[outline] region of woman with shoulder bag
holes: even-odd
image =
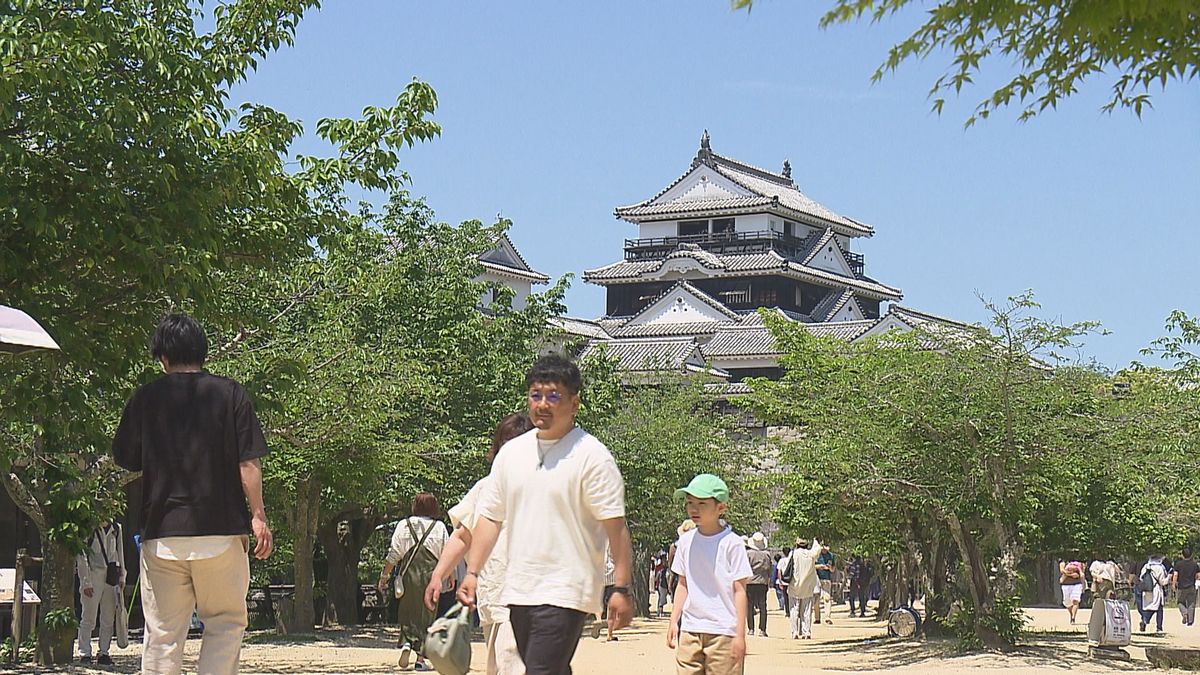
[[[1076,623],[1076,616],[1082,599],[1082,595],[1085,584],[1085,576],[1083,563],[1079,561],[1060,561],[1060,584],[1064,606],[1069,612],[1071,625]]]
[[[393,569],[397,569],[393,592],[398,601],[398,621],[400,628],[400,648],[399,665],[402,669],[431,670],[423,658],[423,647],[426,631],[435,619],[434,612],[426,608],[423,599],[423,590],[449,537],[445,524],[438,520],[440,506],[435,496],[427,492],[421,492],[413,499],[410,516],[397,524],[378,584],[379,591],[385,594]]]
[[[76,570],[79,581],[81,612],[78,631],[79,662],[92,663],[91,637],[99,616],[99,651],[96,662],[102,665],[112,665],[109,649],[118,612],[124,612],[122,604],[126,573],[121,528],[115,521],[109,521],[97,528],[88,539],[84,552],[76,556]]]

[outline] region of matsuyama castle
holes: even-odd
[[[623,260],[583,272],[585,281],[605,287],[607,294],[606,316],[596,320],[563,319],[555,321],[564,331],[587,338],[585,352],[604,346],[627,376],[635,379],[663,369],[699,372],[733,383],[752,376],[779,377],[779,350],[757,310],[763,307],[816,333],[852,341],[893,330],[910,330],[929,321],[963,328],[959,323],[900,306],[901,289],[867,275],[864,256],[855,250],[857,241],[874,233],[872,226],[837,213],[806,196],[795,184],[787,161],[777,173],[714,153],[706,131],[697,153],[681,176],[646,200],[616,209],[615,217],[638,227],[637,237],[625,239]]]

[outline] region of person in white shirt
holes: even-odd
[[[81,613],[78,631],[78,645],[81,663],[92,663],[91,636],[99,615],[99,649],[97,663],[101,665],[112,665],[109,649],[114,632],[115,613],[123,610],[122,605],[126,574],[124,550],[120,525],[111,520],[97,528],[88,539],[86,549],[76,557],[76,568],[80,589]],[[113,563],[118,567],[117,584],[108,584],[109,568]]]
[[[822,546],[815,538],[811,544],[799,538],[790,556],[788,565],[783,575],[790,580],[788,590],[791,603],[789,616],[792,634],[792,639],[811,639],[812,635],[813,609],[815,596],[820,593],[820,584],[816,572],[816,562],[822,551]]]
[[[500,603],[499,597],[505,575],[507,555],[507,529],[502,527],[496,547],[481,571],[477,594],[477,609],[487,648],[486,672],[490,675],[523,675],[525,671],[511,627],[508,608]],[[464,558],[472,543],[472,533],[479,519],[478,504],[480,494],[486,490],[492,477],[486,476],[472,487],[462,501],[448,512],[455,530],[438,561],[425,592],[426,608],[434,609],[447,579]],[[492,463],[504,443],[534,428],[526,413],[517,413],[506,416],[495,429],[487,460]]]
[[[570,672],[570,666],[585,619],[601,609],[605,540],[609,542],[614,563],[614,590],[608,604],[608,619],[614,630],[628,626],[633,616],[629,588],[632,578],[632,547],[625,521],[624,482],[612,454],[601,442],[575,425],[583,380],[576,365],[558,354],[539,357],[525,377],[529,412],[536,429],[507,442],[493,464],[491,484],[481,497],[468,560],[468,571],[459,591],[459,600],[474,607],[482,568],[496,544],[502,524],[508,531],[508,565],[499,601],[510,609],[510,619],[519,651],[528,675],[560,675]]]
[[[423,491],[414,497],[411,507],[411,516],[399,522],[396,526],[378,583],[378,590],[386,595],[388,586],[393,569],[399,567],[397,574],[397,592],[402,587],[405,591],[399,596],[397,613],[400,630],[400,646],[399,664],[402,670],[414,666],[418,669],[428,669],[423,659],[423,648],[426,631],[435,619],[435,613],[425,606],[423,594],[426,579],[430,577],[449,538],[449,534],[444,523],[436,519],[440,514],[440,506],[435,496]]]
[[[720,521],[729,501],[729,492],[725,482],[713,474],[699,474],[686,487],[676,491],[675,496],[686,498],[688,515],[698,526],[680,537],[672,569],[680,578],[667,637],[668,648],[676,649],[677,672],[681,675],[739,675],[744,672],[748,605],[746,583],[753,575],[741,538]]]

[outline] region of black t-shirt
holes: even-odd
[[[1178,588],[1194,588],[1197,573],[1200,572],[1200,565],[1194,559],[1179,559],[1174,566],[1174,570],[1178,575],[1177,582]]]
[[[241,482],[239,463],[266,455],[268,451],[262,431],[245,390],[232,380],[202,372],[168,374],[137,389],[126,406],[112,445],[116,463],[131,471],[142,471],[142,518],[143,540],[174,536],[235,535],[250,533],[250,516]]]

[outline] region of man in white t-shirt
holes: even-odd
[[[685,497],[689,516],[698,526],[680,537],[672,567],[679,580],[667,641],[668,647],[676,649],[677,672],[681,675],[738,675],[743,672],[746,649],[747,602],[746,585],[752,573],[742,539],[721,522],[729,497],[728,487],[718,476],[700,473],[686,487],[676,491],[676,498]]]
[[[562,356],[551,354],[538,359],[526,376],[530,416],[536,428],[508,442],[493,463],[490,485],[480,497],[466,576],[459,590],[459,600],[473,607],[481,568],[491,555],[502,523],[508,532],[508,566],[499,602],[509,607],[514,636],[528,675],[562,675],[567,673],[586,617],[601,610],[604,581],[604,554],[606,541],[610,544],[614,568],[614,589],[608,604],[609,623],[617,630],[630,624],[633,610],[628,588],[632,578],[631,544],[625,521],[623,480],[609,449],[573,422],[579,407],[582,378],[576,365]]]

